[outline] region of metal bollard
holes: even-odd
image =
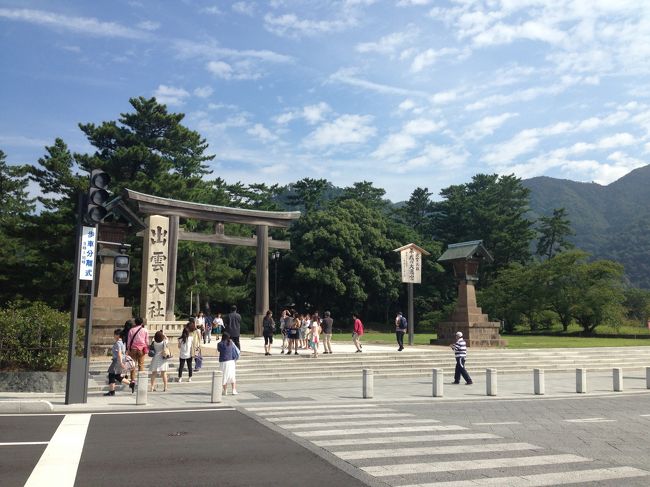
[[[534,394],[539,395],[545,395],[545,387],[544,370],[542,369],[536,368],[533,370],[534,374]]]
[[[490,368],[486,370],[486,395],[491,396],[497,396],[497,369]]]
[[[373,374],[373,370],[369,369],[363,369],[363,382],[362,386],[363,392],[363,398],[373,398],[374,393]]]
[[[149,377],[148,373],[143,371],[141,372],[139,371],[137,375],[136,405],[147,405],[148,387]]]
[[[223,374],[221,370],[217,370],[213,371],[212,380],[212,384],[211,403],[222,403],[222,388]]]
[[[432,397],[443,397],[443,369],[432,369]]]
[[[576,369],[576,393],[587,393],[587,380],[586,369],[578,368],[580,369]]]
[[[623,373],[621,368],[613,368],[613,390],[616,392],[622,392],[623,390]]]

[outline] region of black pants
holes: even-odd
[[[396,337],[398,345],[400,349],[403,349],[404,345],[403,344],[404,336],[405,332],[401,331],[396,331]]]
[[[461,374],[463,378],[467,383],[473,382],[470,376],[465,368],[465,357],[456,357],[456,364],[454,378],[454,382],[459,383],[460,381]]]
[[[191,357],[187,359],[180,358],[179,361],[180,363],[178,371],[178,377],[181,378],[185,363],[187,363],[188,367],[189,376],[191,379],[193,372],[192,368],[192,364],[193,358]]]
[[[231,337],[231,341],[235,344],[240,351],[241,351],[240,341],[239,339],[240,337],[238,336],[236,337]]]

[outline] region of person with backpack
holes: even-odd
[[[406,318],[403,316],[402,312],[398,312],[395,321],[396,332],[396,336],[398,347],[398,351],[402,351],[404,348],[403,342],[404,340],[404,336],[408,326]]]
[[[129,384],[129,380],[122,374],[127,372],[124,362],[126,356],[124,343],[122,341],[122,329],[119,328],[114,330],[114,336],[115,342],[112,348],[112,360],[108,370],[109,391],[104,394],[104,396],[115,396],[115,391],[116,383]]]

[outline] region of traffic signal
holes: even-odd
[[[130,256],[125,255],[126,249],[122,248],[120,250],[120,254],[115,256],[114,259],[113,282],[116,284],[128,284],[130,277]]]
[[[95,169],[91,171],[90,181],[90,185],[87,197],[86,220],[89,224],[94,225],[99,223],[107,216],[108,212],[104,205],[108,200],[110,196],[107,190],[110,181],[110,177],[104,170]]]

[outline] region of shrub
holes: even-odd
[[[70,318],[69,314],[57,311],[40,302],[26,304],[11,303],[6,309],[0,309],[0,328],[2,332],[0,336],[0,369],[40,371],[54,371],[63,370],[67,363],[67,352]]]

